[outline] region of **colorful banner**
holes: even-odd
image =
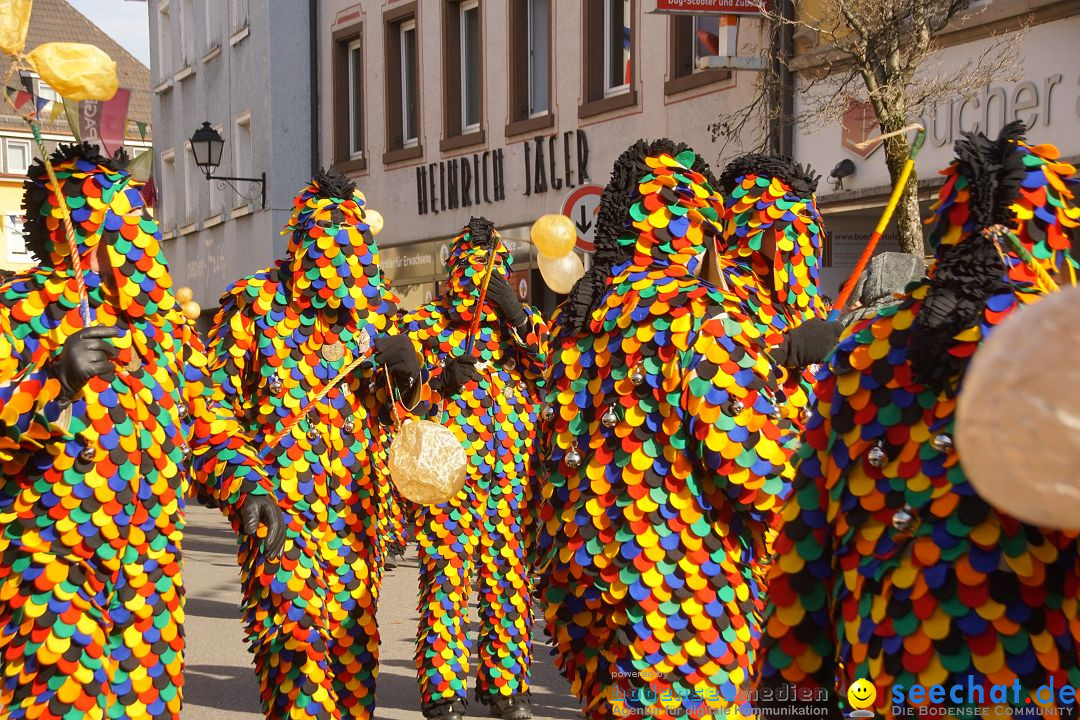
[[[107,101],[86,100],[79,103],[79,121],[80,135],[83,141],[101,146],[104,155],[110,156],[123,147],[130,94],[130,89],[120,87],[113,98]]]

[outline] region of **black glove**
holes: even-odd
[[[518,297],[504,277],[500,274],[493,274],[488,284],[487,297],[500,309],[505,320],[513,327],[517,327],[523,324],[527,319],[527,315]]]
[[[436,389],[439,394],[445,397],[457,395],[465,384],[471,380],[479,382],[481,376],[475,366],[477,359],[471,356],[451,357],[446,363],[441,373],[436,380]]]
[[[378,365],[387,367],[403,396],[407,394],[404,390],[410,389],[416,385],[421,377],[421,362],[411,342],[407,336],[400,335],[396,336],[382,336],[375,339],[375,359]]]
[[[775,361],[787,368],[800,368],[811,364],[823,362],[837,344],[844,326],[839,322],[831,322],[817,318],[812,318],[786,333],[782,342],[770,352]]]
[[[272,497],[268,495],[248,495],[240,510],[240,530],[247,537],[257,542],[257,531],[260,523],[266,525],[267,531],[263,544],[264,553],[268,559],[274,560],[280,556],[284,545],[286,530],[282,512]]]
[[[50,367],[51,374],[59,380],[62,390],[60,398],[62,402],[69,402],[85,385],[91,377],[109,374],[116,372],[111,360],[118,354],[118,349],[106,339],[120,336],[119,328],[98,326],[80,329],[66,340],[60,353]]]

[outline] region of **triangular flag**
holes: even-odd
[[[81,142],[81,136],[79,131],[78,102],[68,103],[67,100],[62,100],[63,107],[69,129],[77,142]]]
[[[15,93],[14,103],[16,108],[17,109],[21,108],[25,103],[31,99],[31,95],[24,91],[20,90]]]
[[[148,149],[135,157],[127,166],[127,172],[137,181],[142,182],[146,182],[151,175],[153,167],[153,153],[152,149]]]
[[[5,87],[4,89],[6,94],[8,98],[13,98],[16,92],[15,88],[9,87]]]
[[[36,109],[39,114],[46,108],[50,101],[44,98],[37,97],[39,98],[35,98],[35,103]]]
[[[49,121],[56,121],[59,116],[63,113],[64,109],[63,102],[53,101],[49,110]]]
[[[137,127],[142,141],[146,141],[147,123],[139,121],[135,121]]]

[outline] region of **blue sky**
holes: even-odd
[[[97,25],[144,64],[148,66],[150,56],[149,47],[148,2],[144,0],[67,0],[70,4]]]

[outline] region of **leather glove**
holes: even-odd
[[[459,394],[463,386],[470,380],[480,382],[481,376],[475,366],[478,360],[473,356],[451,357],[446,363],[441,373],[437,378],[436,389],[440,395],[445,397]]]
[[[118,349],[106,339],[120,336],[119,328],[97,326],[80,329],[67,339],[60,353],[50,367],[51,374],[59,380],[62,390],[60,398],[63,403],[69,402],[85,385],[91,377],[110,374],[116,372],[111,360],[118,354]]]
[[[375,339],[375,359],[378,365],[387,367],[402,395],[407,395],[405,391],[415,386],[421,378],[421,365],[420,360],[411,341],[405,336],[382,336]]]
[[[770,352],[775,361],[787,368],[801,368],[811,364],[823,362],[837,344],[843,329],[842,323],[823,320],[819,318],[812,318],[786,333],[782,342]]]
[[[284,545],[286,530],[282,512],[273,498],[268,495],[248,495],[245,500],[240,510],[240,530],[244,536],[258,542],[257,532],[260,523],[266,525],[267,531],[263,544],[263,550],[266,557],[272,560],[277,559],[281,554]]]
[[[527,319],[527,315],[518,297],[505,278],[500,274],[493,274],[488,285],[487,296],[500,310],[504,319],[513,327],[517,327],[523,324]]]

